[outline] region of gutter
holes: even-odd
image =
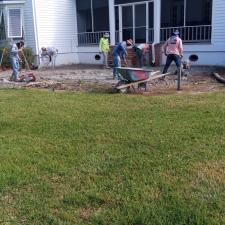
[[[39,56],[39,46],[38,42],[39,43],[38,39],[37,24],[37,20],[36,9],[35,0],[32,0],[32,5],[33,17],[34,33],[35,41],[36,55]],[[38,63],[40,63],[39,60]]]
[[[2,1],[4,2],[0,2],[0,5],[4,5],[17,4],[23,4],[26,2],[24,1]]]

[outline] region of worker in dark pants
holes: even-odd
[[[164,51],[164,52],[167,57],[166,63],[163,70],[163,74],[167,73],[169,67],[173,61],[174,61],[177,67],[178,71],[180,71],[181,65],[181,59],[183,56],[183,46],[181,38],[179,38],[179,31],[177,30],[173,32],[171,37],[167,40],[163,47]]]
[[[128,39],[127,41],[124,41],[118,44],[113,48],[112,53],[114,66],[113,67],[113,79],[120,79],[118,72],[118,67],[121,67],[121,58],[123,59],[126,65],[127,65],[126,57],[127,53],[126,48],[127,50],[127,46],[129,46],[133,45],[133,43],[132,39]]]
[[[144,67],[144,60],[146,53],[146,52],[149,48],[149,44],[144,43],[142,44],[137,44],[132,47],[135,53],[137,59],[139,63],[140,68]]]

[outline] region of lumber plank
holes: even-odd
[[[132,86],[136,84],[144,83],[149,81],[163,77],[172,73],[161,74],[155,75],[156,74],[160,71],[154,71],[156,72],[152,73],[152,75],[147,79],[135,82],[130,82],[132,83],[117,86],[116,89],[118,89],[118,90],[126,88]]]

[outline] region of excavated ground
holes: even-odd
[[[90,92],[103,93],[114,93],[114,87],[117,83],[117,81],[112,79],[112,69],[104,70],[100,66],[80,65],[73,65],[67,66],[56,67],[54,70],[50,68],[44,68],[32,71],[36,78],[36,82],[32,82],[28,83],[24,82],[8,82],[12,70],[0,71],[0,89],[7,88],[41,88],[48,89],[52,91],[65,91],[63,90],[72,91]],[[176,89],[177,84],[176,75],[169,75],[163,80],[159,79],[149,82],[149,88],[147,92],[143,90],[136,90],[136,93],[141,93],[145,95],[166,95],[180,93],[189,93],[193,94],[197,93],[219,91],[225,89],[225,85],[220,83],[213,78],[212,73],[216,72],[225,77],[225,68],[211,67],[204,67],[196,66],[191,68],[188,75],[182,79],[181,90],[179,93]],[[162,68],[158,68],[154,67],[153,70],[158,70],[162,71]],[[175,67],[171,67],[171,71],[175,71]],[[27,71],[21,71],[21,74],[25,74]],[[134,93],[132,89],[130,93]]]

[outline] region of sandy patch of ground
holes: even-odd
[[[56,67],[53,71],[51,68],[47,69],[41,69],[32,71],[36,78],[36,82],[27,83],[23,82],[19,83],[11,82],[7,82],[11,74],[11,70],[4,71],[0,71],[0,88],[43,88],[55,91],[60,91],[64,90],[73,91],[92,92],[113,93],[113,87],[118,83],[113,78],[111,69],[106,70],[98,66],[82,65],[73,65],[69,66]],[[190,69],[190,74],[182,80],[181,91],[177,92],[176,87],[177,82],[176,80],[177,76],[173,75],[167,76],[165,80],[161,80],[159,79],[149,82],[149,88],[147,92],[143,90],[136,92],[138,93],[142,93],[146,95],[164,95],[180,93],[197,93],[224,90],[225,85],[218,82],[211,76],[212,72],[216,71],[225,76],[225,68],[201,67],[194,67]],[[154,66],[153,70],[158,70],[162,71],[162,68],[155,68]],[[27,71],[21,71],[21,74],[25,74]],[[170,71],[174,71],[173,66]]]

